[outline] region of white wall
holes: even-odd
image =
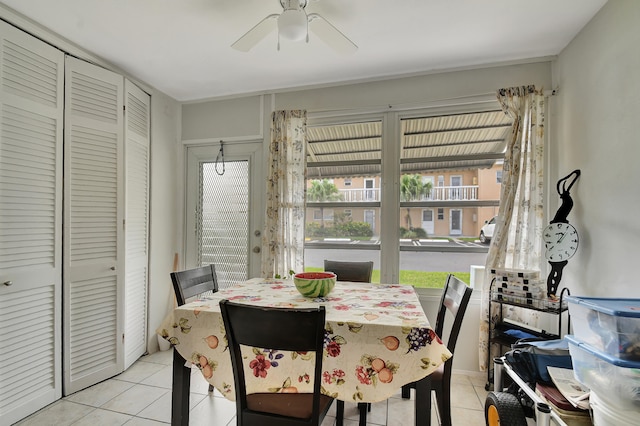
[[[551,122],[551,134],[549,182],[553,183],[575,169],[581,169],[582,175],[571,191],[575,204],[568,220],[577,228],[580,238],[578,251],[565,269],[562,281],[571,289],[573,295],[605,297],[640,297],[637,263],[640,256],[640,165],[640,0],[610,0],[593,19],[560,54],[553,72],[554,84],[559,87],[558,95],[552,99],[553,116]],[[554,212],[558,205],[557,194],[553,188],[549,195],[549,204]]]
[[[148,343],[147,350],[152,353],[157,350],[158,344],[155,330],[174,305],[173,288],[169,273],[173,270],[174,254],[178,252],[181,246],[179,241],[180,219],[178,213],[178,194],[183,192],[178,186],[182,184],[178,175],[180,106],[177,101],[155,90],[151,97],[151,114],[150,199],[150,241],[149,264],[149,302],[148,319],[149,329],[147,335]]]

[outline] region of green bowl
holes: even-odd
[[[302,272],[294,275],[293,280],[297,289],[303,296],[312,298],[325,296],[331,292],[335,285],[336,281],[336,274],[329,272]]]

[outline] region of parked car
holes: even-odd
[[[485,221],[485,223],[481,229],[479,239],[482,244],[489,244],[493,237],[495,225],[498,216],[495,216],[488,221]]]

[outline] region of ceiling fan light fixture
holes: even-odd
[[[305,39],[308,33],[308,20],[307,15],[303,9],[289,9],[283,11],[277,19],[279,35],[293,41],[299,41]]]

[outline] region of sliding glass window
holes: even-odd
[[[497,214],[500,201],[502,170],[506,140],[511,132],[511,121],[500,109],[496,102],[488,102],[480,106],[474,106],[406,113],[393,112],[382,114],[380,119],[333,124],[314,121],[308,126],[305,268],[309,270],[322,270],[324,259],[361,261],[374,260],[374,281],[379,282],[382,273],[385,282],[396,282],[422,287],[443,287],[447,273],[454,273],[466,282],[471,282],[473,272],[484,266],[493,230],[492,218]]]
[[[323,270],[324,259],[347,261],[374,261],[373,282],[379,282],[380,260],[381,194],[381,158],[382,120],[373,120],[340,124],[309,126],[307,130],[307,177],[305,269],[310,271]]]

